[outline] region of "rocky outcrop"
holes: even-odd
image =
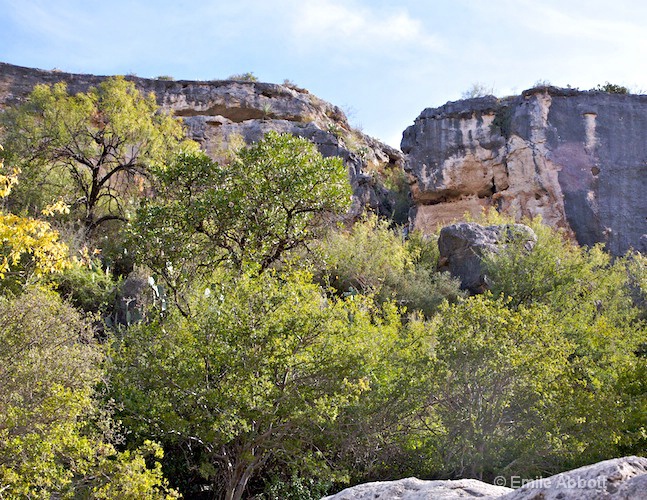
[[[324,156],[340,156],[348,167],[354,196],[351,214],[357,216],[366,206],[386,216],[392,215],[397,196],[382,185],[379,174],[386,171],[403,169],[404,158],[401,152],[352,129],[341,109],[318,98],[306,90],[299,87],[247,81],[222,80],[210,81],[178,81],[159,79],[149,79],[127,76],[144,93],[154,92],[159,105],[184,119],[189,135],[213,156],[220,156],[235,141],[254,142],[271,130],[295,134],[311,140]],[[23,102],[35,85],[65,81],[71,93],[82,92],[101,83],[107,77],[38,70],[0,63],[0,109]]]
[[[604,500],[608,499],[637,500],[644,500],[647,496],[647,458],[633,456],[604,461],[559,474],[550,477],[529,482],[513,492],[503,496],[500,500]]]
[[[443,107],[426,109],[404,133],[401,147],[407,158],[405,168],[410,176],[415,206],[411,213],[413,226],[429,232],[452,221],[460,220],[465,212],[476,215],[485,207],[493,207],[518,218],[541,215],[547,224],[564,229],[582,244],[604,243],[612,254],[621,255],[630,248],[646,251],[643,235],[647,234],[647,131],[647,95],[626,95],[541,87],[526,91],[520,96],[498,99],[492,96],[447,103]]]
[[[513,490],[509,488],[489,484],[473,479],[425,481],[414,478],[408,478],[396,481],[378,482],[368,483],[349,488],[329,497],[325,497],[321,500],[447,500],[497,498]]]
[[[481,293],[488,288],[487,278],[483,266],[483,258],[491,253],[497,253],[510,244],[520,245],[527,251],[531,251],[537,240],[535,233],[530,227],[522,224],[515,224],[483,226],[475,223],[459,223],[443,227],[438,238],[439,256],[439,270],[448,272],[461,280],[461,288],[472,293]]]
[[[508,478],[500,476],[495,479],[497,486],[471,479],[439,481],[424,481],[414,478],[410,478],[397,481],[368,483],[349,488],[321,500],[367,500],[371,499],[426,500],[451,500],[477,498],[485,500],[644,500],[647,496],[647,458],[633,456],[604,461],[549,477],[527,482],[516,476]],[[515,490],[502,485],[507,484],[515,487],[522,486]]]

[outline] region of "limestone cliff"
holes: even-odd
[[[476,214],[484,207],[492,206],[517,217],[541,215],[548,224],[565,229],[582,244],[604,243],[613,254],[622,254],[631,248],[647,252],[647,95],[625,95],[544,87],[527,90],[522,95],[501,99],[491,96],[448,103],[440,108],[426,109],[403,134],[402,151],[408,155],[405,168],[411,179],[415,206],[411,214],[414,227],[431,232],[438,225],[459,219],[467,212]]]
[[[211,155],[218,156],[238,137],[249,143],[259,139],[268,131],[288,132],[312,140],[324,156],[340,156],[346,163],[354,193],[352,215],[358,215],[365,206],[391,217],[398,201],[395,193],[385,188],[378,177],[382,172],[402,170],[404,158],[400,151],[390,147],[351,128],[343,112],[337,107],[318,98],[304,89],[292,86],[246,81],[221,80],[211,81],[180,81],[142,78],[127,76],[143,92],[154,92],[159,105],[184,119],[189,135]],[[101,83],[107,77],[40,70],[0,63],[0,109],[23,102],[36,84],[52,84],[63,80],[71,93],[82,92]]]

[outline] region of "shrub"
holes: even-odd
[[[418,233],[412,234],[409,241],[405,241],[403,236],[389,227],[389,223],[370,214],[363,220],[356,223],[348,230],[330,231],[318,245],[315,257],[318,280],[331,286],[340,294],[374,294],[379,301],[394,300],[411,311],[422,311],[427,317],[431,316],[443,300],[453,300],[462,295],[459,289],[459,282],[445,273],[438,273],[435,269],[438,253],[436,241],[433,237],[427,239]]]
[[[235,74],[231,75],[226,79],[228,80],[246,82],[257,82],[259,81],[257,77],[252,73],[254,72],[245,72],[247,73]]]
[[[629,94],[629,90],[627,87],[620,85],[607,82],[603,85],[599,84],[591,90],[595,91],[611,93],[618,94]]]
[[[493,86],[488,86],[480,82],[476,82],[471,85],[468,89],[461,94],[461,99],[469,99],[488,96],[489,95],[495,95],[495,90]]]

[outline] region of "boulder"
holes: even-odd
[[[374,482],[348,488],[334,495],[323,498],[322,500],[451,500],[459,499],[506,500],[647,500],[647,458],[631,456],[608,460],[545,478],[527,482],[515,490],[505,486],[493,485],[473,479],[427,481],[409,478],[396,481]],[[522,482],[520,478],[515,477],[507,478],[501,476],[495,479],[495,483],[516,486]]]
[[[322,500],[437,500],[479,499],[484,500],[491,498],[497,498],[513,490],[509,488],[488,484],[474,479],[426,481],[415,478],[408,478],[396,481],[367,483],[346,489],[334,495],[326,497]]]
[[[522,224],[513,224],[484,226],[476,223],[467,223],[463,222],[444,227],[440,232],[438,243],[440,256],[439,261],[439,269],[446,271],[461,280],[461,288],[472,293],[480,293],[488,289],[487,280],[483,267],[483,258],[490,253],[497,253],[511,243],[523,245],[525,251],[531,251],[537,240],[535,233],[530,227]]]
[[[552,476],[548,478],[540,479],[530,482],[515,491],[501,497],[500,500],[605,500],[609,499],[636,500],[643,500],[647,498],[647,458],[632,456],[608,460]]]

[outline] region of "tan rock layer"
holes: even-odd
[[[647,95],[623,95],[546,87],[527,90],[520,96],[498,99],[492,96],[449,103],[439,108],[427,108],[403,134],[402,151],[408,156],[404,167],[409,176],[414,205],[411,214],[413,228],[434,232],[438,224],[456,220],[456,214],[467,212],[472,215],[478,206],[491,206],[520,220],[526,217],[541,216],[546,223],[561,229],[582,244],[604,243],[613,254],[619,255],[631,248],[647,252],[647,196]]]

